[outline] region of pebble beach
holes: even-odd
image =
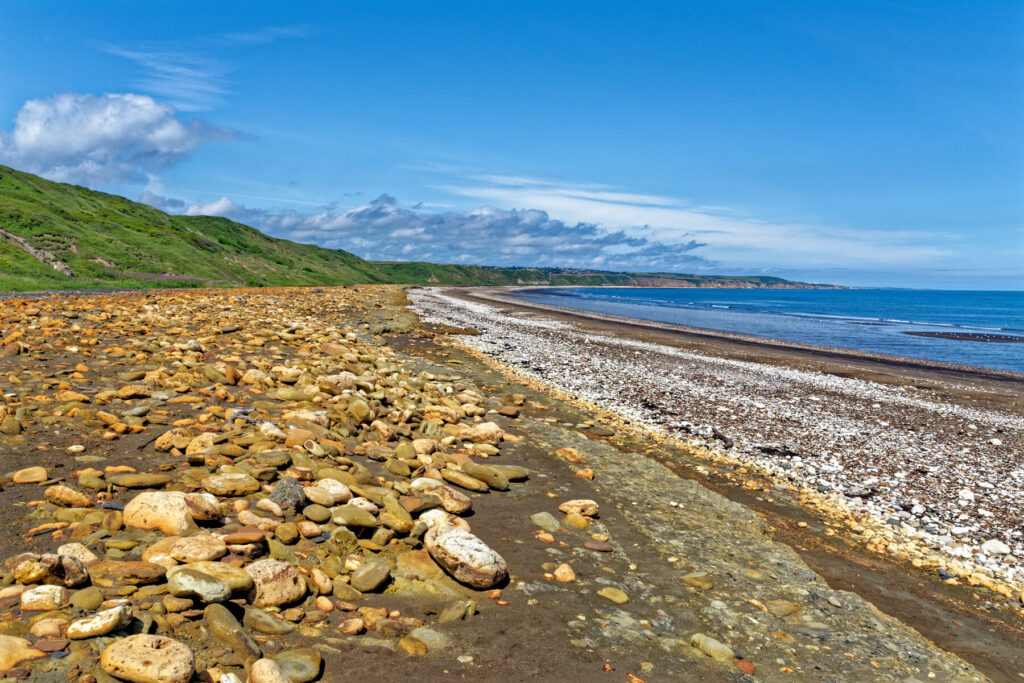
[[[834,503],[865,514],[930,554],[961,562],[963,571],[979,569],[1012,585],[1019,585],[1024,576],[1019,557],[1024,557],[1024,508],[1024,420],[1020,412],[998,411],[940,399],[910,384],[895,385],[760,362],[741,361],[645,341],[640,335],[603,334],[551,316],[543,309],[504,311],[502,297],[468,299],[445,290],[415,290],[410,295],[416,311],[427,319],[476,330],[480,335],[462,337],[462,342],[531,376],[667,434],[715,448],[777,477],[827,497]]]

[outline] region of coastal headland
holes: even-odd
[[[505,302],[461,300],[450,291],[363,286],[338,288],[151,291],[7,299],[0,306],[0,471],[0,538],[7,549],[0,575],[0,671],[30,680],[143,680],[159,669],[167,680],[241,681],[386,679],[559,680],[927,681],[1016,680],[1023,669],[1019,583],[1006,558],[1020,552],[1010,537],[1007,554],[951,555],[941,570],[892,528],[812,495],[794,470],[746,460],[747,420],[705,421],[695,406],[668,425],[654,422],[672,395],[689,400],[654,350],[607,327],[608,323],[561,320]],[[904,397],[900,419],[882,376],[898,370],[838,357],[818,360],[787,350],[736,345],[719,363],[761,363],[779,372],[820,373],[825,362],[872,383],[880,419],[900,428],[937,404],[947,405],[945,430],[971,419],[979,440],[1019,448],[1013,374],[968,375],[953,368],[906,369],[922,396]],[[799,376],[779,374],[749,395],[764,405],[763,425],[791,462],[811,461],[797,435],[780,437],[812,402],[826,428],[842,394],[855,405],[849,387],[818,386],[814,402]],[[1013,522],[1010,493],[978,484],[975,496],[993,515],[960,539],[999,535],[999,524]],[[692,387],[747,389],[712,361],[684,360]],[[769,405],[794,382],[805,395],[785,415]],[[883,486],[844,469],[877,500],[889,501]],[[736,411],[725,394],[708,394],[703,408]],[[578,369],[600,369],[598,397]],[[866,440],[848,443],[866,459],[874,455]],[[661,378],[660,402],[640,389]],[[927,509],[918,519],[944,520],[941,508]],[[975,467],[958,441],[951,452]]]

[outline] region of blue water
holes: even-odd
[[[562,307],[821,346],[828,346],[977,367],[1024,372],[1024,343],[990,343],[911,336],[905,332],[983,333],[995,335],[1024,336],[1024,292],[1004,292],[852,289],[844,290],[577,288],[523,289],[515,294],[523,300]]]

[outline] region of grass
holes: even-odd
[[[23,238],[34,247],[48,251],[71,268],[76,277],[65,277],[0,235],[0,290],[15,291],[83,288],[237,286],[305,286],[374,283],[481,285],[549,284],[554,285],[634,285],[642,278],[654,277],[699,286],[776,286],[788,283],[776,277],[706,277],[690,275],[570,271],[565,269],[509,268],[398,262],[369,262],[351,253],[272,237],[248,226],[220,217],[172,215],[119,196],[52,181],[0,165],[0,228]]]

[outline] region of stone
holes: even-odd
[[[213,636],[229,649],[247,659],[252,658],[258,658],[262,656],[260,649],[255,641],[232,614],[228,608],[220,604],[210,604],[203,610],[204,624]]]
[[[62,586],[50,585],[45,585],[25,590],[20,597],[20,610],[25,611],[48,611],[60,609],[67,605],[70,597],[70,592]]]
[[[244,611],[243,622],[246,628],[261,633],[269,635],[284,635],[292,632],[296,630],[295,626],[286,620],[273,616],[258,608],[246,606]]]
[[[256,661],[251,665],[248,676],[248,683],[292,683],[291,679],[287,676],[273,659],[265,658]]]
[[[732,663],[736,658],[734,651],[727,645],[703,633],[697,633],[692,636],[690,640],[691,646],[697,648],[716,661],[724,663]]]
[[[350,504],[346,504],[335,509],[332,519],[335,524],[354,527],[373,527],[377,525],[377,521],[373,514],[363,509]]]
[[[72,622],[68,628],[66,636],[70,639],[82,639],[103,636],[128,625],[132,617],[131,606],[121,605],[100,612],[92,616]]]
[[[571,583],[576,581],[576,576],[571,566],[565,563],[562,563],[554,570],[553,575],[558,582],[563,583]]]
[[[277,663],[283,673],[294,683],[305,683],[313,680],[319,676],[322,663],[321,655],[314,648],[300,648],[281,652],[273,656],[273,660]]]
[[[172,479],[170,475],[159,473],[120,473],[108,477],[108,481],[115,486],[120,486],[128,488],[147,488],[162,487],[170,483]]]
[[[334,506],[334,497],[326,490],[317,486],[310,486],[303,489],[305,498],[312,503],[324,507]]]
[[[587,499],[576,499],[567,501],[561,504],[558,509],[565,514],[576,514],[588,517],[593,517],[597,515],[599,507],[595,501]]]
[[[426,549],[438,564],[460,582],[478,588],[488,588],[504,580],[507,576],[507,565],[502,557],[472,533],[456,527],[439,525],[429,529],[424,540]]]
[[[204,533],[177,539],[170,548],[169,554],[175,559],[184,563],[192,563],[202,561],[216,560],[227,554],[227,547],[223,540],[211,534]]]
[[[374,559],[367,562],[354,571],[351,578],[351,586],[362,593],[372,592],[376,590],[386,583],[390,576],[391,568],[387,562],[381,559]]]
[[[258,607],[283,605],[295,602],[304,597],[307,591],[307,585],[294,566],[286,562],[269,559],[257,561],[245,567],[245,571],[252,577],[254,584],[249,596],[249,600],[252,605]]]
[[[293,477],[283,477],[276,484],[269,498],[273,502],[277,504],[282,510],[288,513],[293,514],[302,506],[305,500],[303,489],[298,480]]]
[[[8,563],[14,578],[22,584],[30,584],[41,583],[71,587],[85,583],[88,579],[88,575],[82,561],[70,555],[23,553],[10,559]]]
[[[709,576],[708,572],[701,571],[689,573],[681,577],[684,582],[690,585],[703,590],[710,590],[714,585]]]
[[[134,561],[101,560],[90,565],[86,568],[94,586],[105,587],[110,587],[126,585],[143,585],[161,582],[165,578],[166,571],[164,567],[154,563]]]
[[[467,495],[452,488],[434,479],[424,477],[415,479],[410,482],[409,488],[416,493],[435,495],[441,500],[442,506],[448,513],[459,515],[467,513],[472,507],[472,501]]]
[[[165,492],[149,491],[138,494],[124,507],[123,516],[125,526],[147,530],[156,529],[167,535],[180,536],[198,528],[192,518],[184,494],[179,492]]]
[[[189,493],[184,496],[189,515],[195,520],[206,521],[212,521],[220,519],[223,516],[220,504],[216,496],[209,493]]]
[[[555,451],[555,456],[573,464],[585,464],[585,460],[575,448],[562,448]]]
[[[597,591],[597,595],[605,598],[617,604],[623,604],[629,601],[628,595],[620,589],[613,587],[607,587]]]
[[[202,487],[209,493],[219,496],[232,497],[243,496],[254,493],[260,489],[260,483],[250,475],[242,473],[223,473],[205,477],[201,482]]]
[[[112,676],[135,683],[188,683],[196,671],[194,656],[189,647],[181,642],[161,635],[139,634],[119,639],[108,645],[101,655],[100,664],[104,672]]]
[[[546,531],[553,533],[559,530],[560,525],[553,515],[545,511],[546,512],[539,512],[531,515],[530,520],[536,526]]]
[[[243,569],[223,562],[213,561],[199,561],[187,565],[172,567],[167,570],[167,576],[171,577],[176,573],[185,569],[191,569],[216,578],[226,584],[232,591],[241,592],[248,591],[253,585],[252,577]]]
[[[332,515],[330,510],[322,505],[317,504],[313,504],[305,507],[302,512],[303,516],[314,522],[321,523],[327,522],[331,517]]]
[[[94,553],[81,543],[69,543],[57,547],[57,554],[59,555],[72,557],[76,559],[84,565],[99,559]]]
[[[509,488],[509,483],[507,477],[499,471],[490,466],[484,465],[470,461],[465,463],[462,467],[464,473],[487,484],[490,489],[501,491],[507,491]]]
[[[481,493],[489,491],[489,486],[480,480],[460,471],[449,469],[441,470],[442,477],[448,482],[465,489]]]
[[[94,501],[93,497],[66,486],[62,485],[55,485],[47,488],[44,492],[45,498],[52,503],[59,506],[77,508],[92,507]]]
[[[788,600],[778,599],[764,601],[767,611],[777,617],[783,618],[804,612],[804,608],[798,603]]]
[[[347,485],[334,479],[321,479],[316,484],[315,488],[325,491],[332,497],[334,505],[345,503],[353,498],[351,491]]]
[[[46,653],[32,646],[29,641],[22,638],[6,635],[0,635],[0,671],[7,671],[15,667],[21,662],[46,656]]]
[[[1010,554],[1011,550],[1007,544],[997,539],[991,539],[981,544],[981,550],[986,553],[992,555],[1001,555]]]
[[[399,640],[397,647],[399,650],[410,656],[422,656],[427,654],[428,649],[425,643],[410,635],[406,635]]]
[[[40,483],[47,480],[47,470],[43,467],[39,466],[35,466],[19,470],[12,475],[12,483]]]
[[[227,583],[210,575],[188,567],[174,573],[168,577],[168,589],[171,594],[176,597],[197,599],[204,603],[213,603],[222,602],[230,598],[232,590]]]
[[[88,587],[73,593],[69,601],[71,606],[86,612],[90,612],[98,608],[105,598],[101,590],[96,587]]]
[[[296,542],[299,536],[299,531],[297,525],[291,522],[286,522],[277,526],[274,531],[275,535],[282,543],[289,544]]]

